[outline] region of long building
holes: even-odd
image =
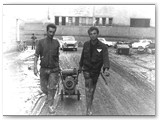
[[[50,22],[54,23],[58,26],[57,33],[55,33],[59,36],[65,35],[82,36],[87,36],[87,29],[91,26],[96,26],[100,28],[100,36],[107,37],[138,38],[155,38],[155,6],[153,5],[52,5],[48,7],[48,12],[46,16],[46,20],[43,21],[26,23],[24,27],[24,30],[28,31],[27,34],[29,34],[29,30],[34,31],[32,30],[37,30],[37,29],[45,32],[45,25]],[[33,27],[38,25],[42,27]]]
[[[85,41],[88,37],[87,31],[90,26],[97,26],[100,30],[100,36],[107,38],[105,39],[118,38],[115,40],[124,39],[129,39],[127,40],[145,38],[155,39],[155,5],[52,5],[30,6],[24,5],[26,6],[21,6],[21,13],[23,13],[23,8],[28,8],[31,12],[33,7],[33,13],[38,13],[34,15],[34,19],[35,17],[40,14],[41,19],[39,18],[28,21],[26,18],[23,22],[19,19],[15,18],[14,23],[15,29],[14,33],[12,37],[12,42],[15,40],[31,41],[31,34],[34,33],[39,39],[43,38],[46,32],[46,25],[49,23],[55,23],[58,28],[56,34],[59,37],[65,35],[71,35],[75,36],[77,40],[81,41]],[[9,17],[4,17],[6,22],[12,20],[7,18]],[[9,38],[5,38],[4,42],[9,41]],[[33,14],[30,13],[25,17],[29,17]],[[39,7],[40,9],[35,9]],[[18,9],[16,13],[18,14]],[[16,6],[17,8],[20,6]],[[22,15],[25,16],[25,14]]]
[[[123,26],[142,27],[155,27],[155,5],[68,5],[70,6],[64,5],[57,5],[55,6],[49,6],[48,9],[48,17],[50,20],[58,25],[85,25],[92,25],[94,24],[98,26]],[[63,7],[63,11],[62,9]]]

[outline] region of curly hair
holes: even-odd
[[[94,30],[98,31],[97,32],[98,35],[99,33],[99,29],[97,27],[93,26],[89,28],[88,31],[89,36],[90,34],[90,32]]]

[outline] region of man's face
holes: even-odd
[[[94,31],[91,31],[89,35],[91,39],[92,40],[96,40],[98,37],[97,31],[96,30],[92,30]]]
[[[52,39],[54,37],[56,30],[55,28],[49,27],[48,31],[47,32],[47,36]]]

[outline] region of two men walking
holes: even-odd
[[[97,27],[90,27],[88,31],[89,36],[90,40],[84,43],[84,45],[81,56],[79,64],[79,71],[83,71],[83,73],[85,80],[86,103],[86,115],[90,115],[92,114],[91,109],[97,82],[102,66],[103,68],[103,73],[107,75],[110,67],[109,63],[108,50],[107,46],[102,43],[98,40],[99,31]],[[37,65],[38,58],[40,57],[41,62],[40,65],[41,66],[40,71],[40,81],[41,89],[47,96],[47,100],[49,103],[49,108],[50,112],[54,112],[54,105],[53,107],[54,98],[56,91],[56,87],[58,83],[59,80],[58,75],[60,70],[59,63],[59,42],[52,37],[56,34],[55,33],[57,28],[54,24],[50,24],[48,25],[47,26],[47,37],[43,39],[39,40],[37,47],[36,46],[34,65],[34,73],[36,76],[38,72]]]

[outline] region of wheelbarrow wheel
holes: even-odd
[[[80,92],[81,91],[77,90],[77,96],[78,102],[80,99]]]
[[[61,100],[63,101],[64,100],[63,89],[61,91]]]

